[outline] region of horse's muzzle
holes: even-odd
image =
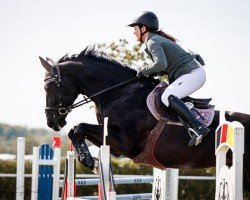
[[[54,118],[52,119],[48,119],[47,122],[48,127],[49,127],[55,131],[60,131],[60,129],[64,127],[67,123],[65,119],[60,119],[62,120]]]

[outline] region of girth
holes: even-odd
[[[140,163],[147,164],[154,167],[164,170],[166,167],[159,162],[156,158],[155,155],[155,151],[157,144],[158,141],[162,133],[165,126],[169,121],[168,119],[164,118],[160,118],[160,119],[157,123],[154,129],[150,132],[148,137],[147,140],[146,146],[142,152],[136,157],[132,160],[136,163]]]

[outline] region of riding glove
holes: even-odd
[[[145,75],[141,72],[143,71],[138,71],[137,73],[137,77],[140,78],[144,76]]]

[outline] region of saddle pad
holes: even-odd
[[[161,83],[148,95],[147,100],[147,104],[148,108],[153,116],[159,121],[160,117],[165,113],[163,117],[169,116],[173,115],[170,113],[165,112],[167,111],[163,111],[164,107],[159,106],[159,99],[161,96],[160,94],[159,96],[160,89],[158,89],[163,87],[163,84]],[[206,108],[197,108],[193,107],[191,110],[196,117],[198,121],[207,126],[208,126],[212,123],[215,112],[214,111],[215,106],[214,105],[210,105]],[[167,117],[170,121],[175,122],[179,118],[174,119],[172,118],[174,117]],[[167,108],[166,105],[165,108]]]

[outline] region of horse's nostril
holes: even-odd
[[[61,125],[60,123],[61,127],[62,127],[66,125],[68,123],[65,121],[66,120],[62,121]]]
[[[47,123],[48,127],[52,128],[53,127],[53,123],[49,121]]]

